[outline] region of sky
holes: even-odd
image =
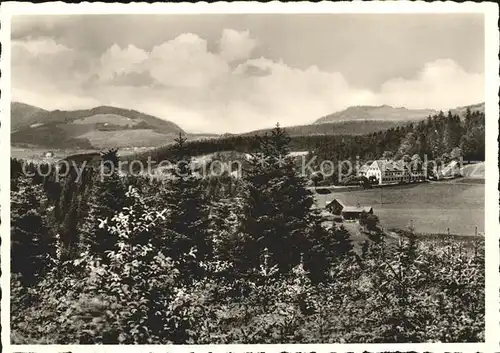
[[[284,126],[310,123],[321,117],[354,105],[389,105],[410,108],[448,109],[484,101],[484,22],[481,14],[286,14],[177,15],[113,15],[17,16],[12,19],[11,75],[12,99],[47,109],[81,109],[104,105],[133,109],[175,122],[188,132],[235,133],[270,127],[277,122]]]

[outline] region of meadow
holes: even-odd
[[[448,227],[451,234],[464,235],[474,235],[476,225],[479,232],[484,232],[484,185],[478,184],[468,184],[456,182],[439,182],[421,184],[396,186],[379,189],[372,189],[345,191],[338,191],[324,195],[315,194],[318,205],[322,208],[328,202],[336,198],[348,205],[356,206],[359,202],[360,206],[372,206],[375,214],[379,217],[382,226],[388,230],[397,228],[406,229],[412,222],[417,233],[446,233]]]
[[[32,147],[11,146],[11,158],[22,159],[28,161],[38,162],[42,161],[50,163],[60,161],[58,160],[64,159],[70,156],[91,153],[101,152],[104,150],[94,149],[55,149],[30,146]],[[145,151],[149,149],[148,147],[131,147],[127,148],[121,148],[118,154],[122,157],[136,153],[139,151]],[[44,155],[48,152],[53,152],[53,157],[47,157]]]
[[[56,149],[37,147],[29,147],[11,146],[11,158],[23,159],[29,161],[39,161],[54,162],[72,155],[86,153],[93,153],[98,152],[97,150],[85,149]],[[45,157],[45,153],[49,152],[49,151],[53,153],[53,157]]]

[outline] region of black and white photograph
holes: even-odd
[[[489,263],[498,276],[498,82],[488,87],[488,75],[494,79],[498,45],[487,40],[489,30],[496,39],[498,29],[487,26],[487,13],[496,7],[450,5],[450,11],[361,11],[347,11],[287,12],[285,3],[276,5],[278,10],[234,11],[195,12],[196,6],[180,12],[168,9],[143,13],[116,11],[85,13],[83,3],[60,11],[54,6],[45,11],[8,14],[8,38],[2,36],[2,49],[10,51],[1,73],[8,69],[9,93],[2,98],[2,140],[2,166],[9,172],[2,182],[2,233],[2,289],[10,306],[2,306],[2,327],[6,322],[11,351],[18,345],[135,345],[457,343],[483,343],[499,338],[487,334],[487,315],[498,315],[498,302],[490,307],[486,298],[498,300],[497,278],[487,278]]]

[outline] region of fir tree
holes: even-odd
[[[79,246],[81,250],[89,250],[96,254],[103,256],[105,251],[112,249],[116,241],[103,226],[103,223],[110,219],[122,209],[126,205],[125,188],[121,180],[116,167],[118,164],[117,150],[111,150],[101,155],[103,164],[102,167],[106,167],[105,161],[111,161],[111,164],[107,164],[108,170],[102,169],[100,173],[95,173],[92,187],[87,207],[88,213],[81,227],[81,234]]]
[[[305,187],[306,183],[305,179],[297,175],[293,160],[289,155],[289,147],[290,139],[278,124],[269,136],[258,137],[259,145],[258,152],[252,156],[244,176],[248,190],[248,211],[246,219],[244,220],[245,230],[258,244],[260,250],[267,248],[274,260],[283,271],[288,271],[299,262],[301,252],[307,249],[307,234],[314,219],[311,207],[314,201],[312,195]]]
[[[50,256],[53,256],[53,241],[48,228],[46,217],[41,211],[40,206],[43,195],[41,187],[37,185],[33,185],[31,180],[21,175],[18,181],[18,186],[17,191],[11,192],[11,253],[12,273],[19,273],[22,281],[24,285],[30,285],[35,283],[40,275],[46,270]]]
[[[240,275],[244,275],[249,273],[258,266],[258,257],[251,254],[255,254],[259,251],[255,243],[251,237],[244,232],[242,220],[246,212],[244,201],[241,197],[217,201],[212,203],[210,218],[210,230],[214,248],[214,258],[218,260],[227,261],[233,264],[235,274]]]
[[[176,166],[173,177],[168,184],[169,189],[166,196],[171,213],[168,226],[173,231],[185,237],[177,242],[179,253],[189,252],[193,247],[196,248],[198,259],[204,259],[212,256],[212,243],[209,238],[208,229],[208,209],[204,199],[201,179],[194,174],[191,165],[191,159],[188,154],[188,150],[186,144],[186,139],[179,133],[179,137],[175,139],[174,152],[175,150],[174,159]]]
[[[23,169],[23,161],[22,163],[19,159],[13,158],[10,159],[11,167],[11,179],[16,179],[20,176],[22,175]]]
[[[72,256],[79,246],[78,223],[78,217],[79,215],[77,206],[78,190],[77,174],[75,169],[72,165],[61,182],[60,198],[56,200],[54,212],[54,219],[58,227],[58,232],[62,246],[63,256],[64,257]]]
[[[334,227],[327,230],[322,227],[318,224],[312,232],[309,239],[310,247],[304,257],[304,265],[308,270],[313,281],[322,281],[328,279],[329,271],[334,264],[346,258],[354,255],[353,248],[350,238],[350,234],[343,226],[339,228]]]

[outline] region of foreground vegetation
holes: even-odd
[[[450,239],[418,239],[412,231],[400,231],[400,242],[387,241],[375,225],[358,253],[354,252],[349,233],[344,227],[325,228],[304,179],[296,174],[293,160],[286,158],[290,140],[278,126],[270,136],[255,139],[257,156],[266,158],[266,165],[257,158],[250,160],[241,180],[228,175],[198,178],[186,164],[179,165],[173,178],[157,180],[139,176],[120,176],[116,171],[103,177],[89,165],[81,177],[72,169],[63,180],[56,180],[55,175],[27,177],[22,171],[23,163],[12,159],[11,232],[12,249],[11,304],[11,335],[13,343],[121,343],[125,344],[216,343],[422,342],[426,341],[465,342],[484,340],[484,243],[480,241],[454,241]],[[178,161],[187,159],[186,142],[179,138],[172,153]],[[116,165],[118,161],[116,151],[108,151],[101,158]],[[35,165],[24,165],[30,172]]]

